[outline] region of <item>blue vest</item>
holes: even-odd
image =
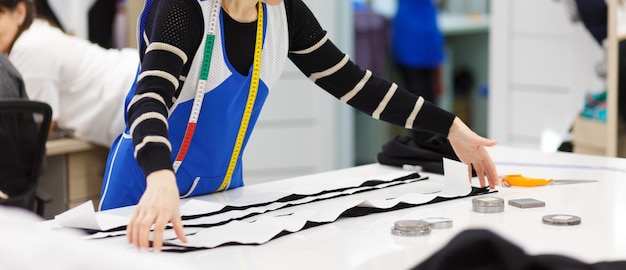
[[[237,72],[227,59],[223,38],[222,12],[220,11],[206,89],[194,135],[184,160],[176,172],[177,182],[181,197],[186,197],[211,193],[218,190],[225,176],[240,126],[249,92],[252,70],[247,77]],[[287,22],[284,4],[274,6],[264,5],[264,33],[260,80],[256,99],[241,151],[231,180],[227,188],[235,188],[243,185],[241,156],[271,87],[278,81],[288,54],[288,39]],[[101,210],[137,204],[146,187],[145,178],[134,157],[134,148],[128,122],[126,130],[112,146],[107,164],[100,205]],[[205,22],[205,36],[193,58],[192,65],[178,98],[170,110],[169,123],[169,138],[172,148],[172,163],[181,146],[193,104],[202,64],[210,14],[212,5],[219,0],[207,1],[199,0]],[[140,38],[143,31],[145,18],[152,1],[147,0],[139,26]],[[135,86],[127,96],[126,107],[134,95]],[[140,45],[145,41],[139,38]]]

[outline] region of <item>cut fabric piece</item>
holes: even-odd
[[[277,209],[354,194],[428,179],[428,177],[423,177],[417,173],[400,171],[379,176],[377,180],[361,180],[357,182],[351,181],[352,185],[324,190],[317,186],[311,187],[315,190],[302,190],[297,193],[286,193],[282,194],[274,193],[255,199],[247,198],[243,203],[239,201],[228,202],[220,206],[213,204],[207,206],[208,203],[204,202],[205,212],[197,210],[198,206],[190,205],[191,210],[187,210],[184,204],[181,209],[184,226],[194,226],[187,221],[206,217],[210,217],[225,214],[231,214],[229,218],[211,219],[210,226],[221,225],[231,221],[245,218]],[[62,226],[84,229],[88,233],[111,232],[122,231],[126,229],[126,222],[121,219],[110,221],[108,217],[103,218],[109,223],[105,225],[100,221],[96,221],[102,214],[88,208],[76,207],[58,215],[54,219]],[[85,226],[82,219],[87,220],[93,220],[93,224]],[[343,182],[339,178],[336,182]],[[119,226],[112,226],[115,222]],[[73,218],[65,218],[69,216]]]
[[[559,255],[528,255],[519,247],[491,231],[480,229],[465,230],[453,238],[447,245],[420,264],[411,269],[416,270],[442,270],[446,269],[465,270],[498,270],[502,269],[517,270],[608,270],[626,269],[626,261],[602,262],[591,264],[584,263],[573,258]]]
[[[333,203],[331,207],[326,208],[322,207],[296,212],[289,215],[271,216],[265,216],[251,222],[235,220],[219,226],[213,226],[192,235],[187,235],[188,243],[183,243],[177,239],[169,240],[164,243],[163,251],[178,252],[185,252],[234,245],[259,245],[283,236],[310,228],[334,222],[341,218],[358,217],[376,213],[387,212],[461,198],[486,194],[493,192],[486,188],[479,188],[473,187],[471,192],[465,196],[451,197],[442,197],[425,194],[410,194],[394,199],[371,201],[360,201],[348,200]]]
[[[490,193],[489,188],[472,188],[470,182],[463,179],[467,171],[467,165],[446,158],[445,166],[446,174],[443,182],[424,182],[410,189],[415,193],[408,193],[392,199],[384,192],[366,196],[354,197],[349,195],[417,182],[428,179],[420,174],[399,170],[369,178],[374,180],[359,180],[352,177],[337,179],[319,179],[323,182],[333,182],[335,185],[321,185],[317,182],[311,186],[303,185],[295,189],[300,192],[256,194],[253,199],[247,197],[242,200],[236,200],[226,203],[192,202],[187,210],[186,203],[181,209],[185,230],[189,243],[182,243],[177,239],[169,226],[166,232],[167,246],[163,251],[183,252],[201,249],[209,249],[229,245],[259,245],[281,236],[309,228],[334,222],[342,217],[355,217],[407,208],[460,198]],[[90,239],[122,235],[118,233],[126,227],[120,226],[110,230],[110,234],[100,232],[97,236],[89,236]],[[306,204],[316,202],[312,207],[297,208],[289,208],[293,206]],[[283,211],[273,212],[282,208]]]

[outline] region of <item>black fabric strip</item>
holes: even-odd
[[[462,198],[477,196],[492,193],[496,193],[497,191],[491,190],[487,187],[482,188],[472,187],[472,191],[468,195],[448,198],[442,197],[438,197],[428,202],[420,204],[399,203],[393,207],[384,209],[378,208],[361,207],[357,206],[346,210],[339,216],[337,220],[341,218],[356,217],[366,216],[370,214],[388,212],[414,207],[420,206]],[[239,245],[257,246],[262,244],[245,244],[233,242],[229,242],[212,248],[186,247],[165,242],[163,252],[170,252],[169,247],[172,247],[177,248],[171,252],[179,252],[177,253],[187,252],[210,249],[226,246]],[[311,228],[332,223],[335,221],[327,222],[315,222],[307,221],[304,227],[300,230],[298,232]],[[286,235],[291,234],[295,232],[282,231],[271,239],[268,242]]]
[[[203,214],[186,216],[181,216],[182,220],[190,220],[225,213],[231,211],[240,211],[255,207],[262,207],[276,202],[280,202],[284,203],[301,199],[308,197],[318,196],[330,193],[346,191],[346,190],[367,187],[373,187],[352,193],[355,194],[378,189],[381,189],[375,186],[386,183],[391,185],[386,187],[390,187],[405,184],[405,180],[415,179],[409,183],[428,179],[428,177],[423,177],[418,173],[411,173],[411,174],[388,181],[378,180],[370,180],[366,181],[359,186],[340,188],[332,190],[327,190],[308,195],[302,195],[294,194],[286,196],[275,201],[242,206],[227,206],[218,211]],[[233,220],[240,220],[259,214],[257,213],[253,213],[246,216],[225,221],[213,224],[185,225],[187,227],[210,227],[222,225]],[[352,194],[338,194],[340,195],[317,199],[309,202],[289,205],[276,209],[277,210],[308,203],[340,197]],[[125,230],[127,226],[118,227],[103,231],[87,229],[82,229],[87,233],[92,234],[100,232],[113,232]],[[168,225],[167,229],[172,229]]]
[[[363,192],[373,190],[376,185],[387,183],[391,184],[394,183],[392,186],[403,184],[402,182],[409,179],[424,180],[428,179],[428,177],[420,179],[422,177],[417,173],[412,173],[412,174],[389,181],[375,180],[370,180],[363,183],[359,186],[352,187],[340,188],[332,190],[327,190],[319,192],[314,194],[304,195],[294,194],[286,196],[275,201],[250,205],[242,206],[227,206],[220,210],[215,212],[208,213],[196,215],[187,216],[183,216],[181,220],[190,220],[199,218],[206,217],[231,211],[242,210],[249,209],[249,208],[265,206],[277,202],[286,202],[293,201],[301,199],[308,197],[318,196],[330,193],[341,192],[350,189],[365,187],[374,187],[371,189],[364,190],[353,193],[354,194]],[[327,199],[331,198],[326,198],[322,199],[315,200],[313,201],[318,201]],[[336,196],[330,197],[333,198],[340,197],[345,195]],[[295,205],[301,205],[300,203]]]
[[[377,189],[381,189],[383,188],[372,187],[374,188],[360,190],[350,194],[338,194],[334,196],[314,199],[314,200],[302,203],[292,203],[268,212],[284,209],[295,206],[297,206],[320,201],[336,198],[343,197],[374,190]],[[241,220],[261,214],[268,213],[266,212],[262,213],[252,213],[243,217],[235,218],[228,220],[210,224],[201,224],[185,225],[185,227],[207,228],[222,225],[234,220]],[[425,178],[413,179],[413,181],[403,182],[411,179],[399,180],[392,184],[388,186],[384,187],[385,188],[421,181],[428,179],[429,178]],[[288,201],[293,201],[314,195],[291,195],[284,198],[290,197],[294,199]],[[243,210],[256,206],[247,206],[240,209],[236,210]],[[266,206],[274,202],[268,202],[270,203],[265,203],[259,206]],[[322,192],[315,196],[323,195],[330,192]],[[167,228],[169,229],[173,228],[168,226]],[[384,183],[391,183],[387,182],[381,181]],[[360,186],[355,188],[362,187]]]

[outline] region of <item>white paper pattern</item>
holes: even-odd
[[[96,214],[94,209],[93,202],[90,200],[65,212],[55,216],[55,221],[62,226],[80,228],[103,231],[125,225],[129,222],[129,218],[125,217],[103,214],[102,213]]]
[[[471,191],[467,165],[455,161],[444,159],[445,182],[443,191],[426,194],[416,193],[409,193],[397,198],[389,199],[355,200],[348,196],[333,200],[322,201],[313,208],[302,207],[287,215],[274,216],[264,215],[250,221],[235,220],[249,215],[267,213],[287,205],[310,202],[316,199],[332,197],[342,194],[350,194],[366,188],[354,188],[339,192],[328,193],[317,196],[311,196],[291,202],[276,202],[261,206],[247,208],[243,210],[235,210],[184,221],[184,225],[228,223],[203,229],[195,228],[186,228],[186,233],[196,232],[187,236],[189,243],[183,243],[176,239],[170,239],[168,243],[186,247],[211,248],[228,243],[253,244],[262,244],[270,240],[283,231],[296,232],[304,228],[307,222],[329,223],[335,221],[347,210],[357,206],[384,209],[393,207],[401,203],[405,203],[417,205],[429,202],[437,197],[452,197],[467,196]],[[63,226],[85,228],[99,230],[127,225],[128,218],[115,220],[109,216],[94,212],[93,207],[89,208],[82,205],[60,215],[55,218],[59,224]],[[221,210],[228,205],[191,199],[180,208],[183,215],[197,215],[209,213]],[[333,183],[340,183],[344,186],[334,185],[330,188],[323,184],[334,181],[319,181],[312,185],[300,185],[290,191],[298,190],[299,194],[315,194],[325,190],[345,188],[347,183],[353,186],[361,184],[368,180],[362,180],[357,181],[351,177]],[[261,194],[233,202],[227,202],[232,206],[240,206],[265,202],[271,202],[288,195],[283,193],[268,193],[267,195]],[[411,174],[403,171],[387,175],[379,176],[371,179],[388,181]],[[107,233],[99,233],[101,237],[107,236]],[[386,186],[390,184],[385,183],[378,186]]]

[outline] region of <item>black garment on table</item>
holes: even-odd
[[[463,231],[452,239],[446,246],[412,269],[413,270],[446,270],[450,269],[459,270],[619,270],[626,269],[626,261],[601,262],[593,264],[588,264],[569,257],[558,255],[528,255],[519,247],[496,234],[487,230],[477,229]]]
[[[443,158],[459,161],[459,159],[452,148],[448,140],[443,136],[424,132],[420,132],[422,138],[415,140],[410,137],[398,135],[386,143],[382,147],[382,151],[378,154],[377,159],[380,164],[395,166],[402,166],[406,164],[413,165],[418,165],[422,167],[423,171],[428,172],[443,174]],[[428,138],[424,135],[428,134]]]

